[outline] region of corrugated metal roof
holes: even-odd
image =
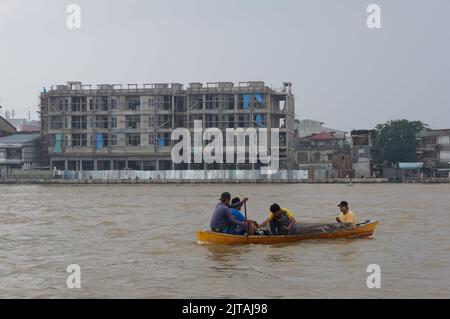
[[[40,138],[40,134],[15,134],[8,136],[4,137],[0,137],[0,144],[4,144],[21,143],[25,143],[30,142],[36,140]]]

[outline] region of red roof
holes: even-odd
[[[339,139],[339,138],[335,136],[331,133],[327,132],[320,132],[322,133],[312,135],[304,138],[312,141],[327,140],[334,140]]]
[[[20,127],[21,131],[26,132],[40,132],[40,128],[38,127],[28,125],[24,124],[23,123]]]

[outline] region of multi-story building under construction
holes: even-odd
[[[40,97],[42,164],[60,170],[160,170],[183,169],[197,170],[202,169],[256,169],[260,164],[183,164],[175,165],[171,158],[172,142],[171,134],[174,129],[183,127],[193,130],[194,122],[201,120],[204,128],[218,127],[223,131],[228,128],[267,128],[269,132],[274,128],[280,128],[280,169],[292,169],[294,165],[295,151],[295,102],[290,83],[283,83],[282,89],[274,89],[266,86],[264,82],[241,82],[236,84],[228,82],[210,83],[190,83],[186,89],[179,83],[166,84],[122,85],[85,85],[80,82],[68,82],[67,85],[57,85],[42,93]]]

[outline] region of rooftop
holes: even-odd
[[[336,137],[333,133],[327,132],[320,132],[322,133],[312,135],[307,137],[304,137],[304,139],[307,139],[313,141],[332,140],[342,139],[343,138]]]
[[[0,116],[0,130],[2,127],[5,131],[6,130],[11,133],[16,131],[16,128],[7,120]]]
[[[443,136],[448,135],[450,134],[450,129],[427,129],[420,132],[415,136],[419,137],[439,136]]]
[[[41,135],[37,134],[13,134],[13,135],[2,137],[0,137],[0,144],[6,144],[21,143],[25,143],[34,141],[39,139]]]
[[[140,85],[138,84],[100,84],[96,85],[86,84],[76,81],[71,81],[64,85],[52,85],[47,91],[46,87],[42,93],[43,96],[55,94],[81,93],[94,92],[109,92],[113,91],[125,93],[132,93],[145,92],[152,90],[167,92],[178,92],[185,89],[183,83],[145,83]],[[187,87],[187,91],[201,91],[216,90],[223,91],[240,90],[244,91],[255,90],[271,90],[276,93],[291,93],[292,84],[288,82],[284,82],[281,88],[270,87],[263,81],[247,81],[245,82],[239,82],[235,84],[234,82],[206,82],[208,83],[195,82],[189,83]]]

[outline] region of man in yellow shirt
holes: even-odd
[[[339,223],[343,223],[350,226],[354,226],[356,223],[356,218],[355,214],[351,211],[350,212],[349,207],[348,203],[349,202],[343,201],[337,206],[340,207],[340,213],[336,220]]]
[[[282,208],[277,204],[273,204],[270,208],[270,212],[268,218],[258,227],[263,228],[270,223],[271,235],[286,235],[290,234],[295,233],[296,220],[293,215],[293,214],[290,210],[286,208]]]

